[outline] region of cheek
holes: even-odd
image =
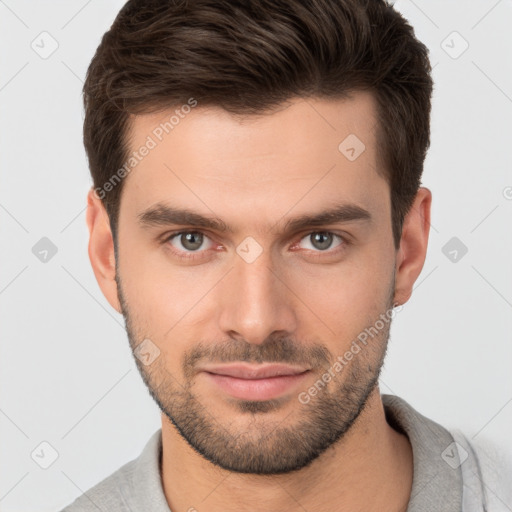
[[[318,317],[319,326],[324,325],[321,332],[325,331],[327,336],[331,336],[347,344],[366,327],[373,324],[380,314],[386,310],[390,293],[392,267],[388,257],[377,251],[366,250],[332,266],[311,265],[300,272],[296,270],[288,275],[290,287]],[[324,330],[327,325],[331,330]],[[315,317],[308,315],[314,321]]]
[[[176,354],[187,349],[190,339],[201,339],[201,326],[205,316],[210,316],[211,310],[209,293],[214,287],[226,269],[220,269],[212,265],[190,267],[174,265],[166,255],[163,248],[147,251],[136,250],[135,244],[127,244],[120,262],[120,270],[125,298],[128,303],[135,329],[142,335],[154,339],[159,345],[162,351],[172,350],[174,360]]]
[[[180,266],[173,263],[163,247],[142,250],[142,244],[133,243],[128,236],[121,250],[120,269],[124,292],[139,326],[147,328],[145,334],[161,341],[163,348],[172,347],[174,353],[186,350],[188,338],[201,339],[205,329],[215,329],[214,319],[219,317],[217,294],[223,290],[223,283],[219,281],[230,267],[220,260],[193,266]],[[375,243],[355,249],[339,262],[331,264],[296,262],[284,265],[277,271],[290,290],[288,304],[295,309],[302,331],[322,332],[325,340],[332,337],[347,344],[372,322],[386,309],[392,272],[391,252]]]
[[[122,282],[123,293],[128,304],[130,315],[139,330],[149,328],[149,332],[143,334],[161,339],[162,333],[170,328],[174,317],[173,308],[179,306],[180,301],[175,299],[179,295],[173,285],[173,280],[166,273],[165,267],[158,263],[151,252],[142,250],[130,241],[120,246],[119,271]]]

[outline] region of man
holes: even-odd
[[[394,314],[408,299],[425,260],[429,231],[431,192],[420,185],[424,159],[430,140],[429,123],[432,82],[427,50],[404,19],[383,0],[142,1],[129,0],[103,39],[90,66],[84,88],[85,110],[84,139],[94,184],[88,197],[89,256],[101,290],[112,306],[124,315],[129,341],[142,377],[162,413],[162,428],[153,435],[140,456],[94,487],[64,510],[153,511],[369,511],[392,512],[500,510],[504,494],[488,493],[490,464],[479,461],[473,447],[459,432],[451,432],[421,415],[401,398],[380,394],[378,383]]]

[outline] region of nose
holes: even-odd
[[[251,344],[261,344],[271,335],[290,336],[297,328],[297,319],[293,294],[286,284],[286,280],[277,269],[272,266],[271,256],[263,252],[255,261],[249,262],[236,256],[233,269],[224,280],[220,292],[220,298],[221,311],[219,317],[219,327],[226,336],[233,338],[240,338]]]

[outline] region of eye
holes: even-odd
[[[210,238],[200,231],[178,231],[170,234],[166,236],[162,243],[167,244],[171,252],[178,258],[185,260],[194,260],[205,257],[207,250],[213,248],[215,244]],[[337,255],[349,245],[349,241],[340,235],[326,231],[318,231],[309,233],[293,246],[305,249],[313,253],[310,257],[321,257],[324,255]]]
[[[345,241],[341,236],[333,233],[324,231],[325,232],[313,232],[302,238],[299,244],[303,241],[309,242],[307,243],[310,245],[302,248],[323,252],[325,252],[332,247],[333,241],[336,239],[340,240],[338,244],[333,247],[335,248],[341,246]]]
[[[210,239],[202,233],[197,231],[184,231],[172,234],[165,240],[178,252],[199,252],[205,241]],[[211,247],[211,244],[206,247],[202,249],[207,249]]]

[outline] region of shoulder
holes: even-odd
[[[462,501],[460,509],[466,512],[512,512],[512,454],[503,447],[481,435],[470,438],[459,429],[443,427],[432,420],[422,415],[401,398],[393,395],[381,395],[388,423],[408,436],[413,449],[415,480],[423,480],[427,474],[427,481],[435,485],[437,496],[443,488],[447,496],[452,496],[457,489],[457,500]],[[422,483],[418,487],[424,488]]]
[[[464,510],[472,511],[471,501],[475,494],[474,489],[480,484],[486,505],[486,511],[491,512],[509,512],[512,508],[512,455],[493,441],[482,437],[475,439],[470,439],[460,430],[452,428],[451,433],[456,443],[460,458],[463,481],[464,496],[467,504]],[[466,464],[466,460],[476,462]]]
[[[161,482],[160,468],[161,448],[161,428],[154,433],[146,444],[139,457],[128,462],[112,474],[84,493],[60,512],[95,512],[99,510],[111,512],[130,512],[147,509],[147,505],[151,503],[151,510],[162,512],[170,512],[164,494]]]
[[[60,512],[98,512],[98,510],[107,510],[110,512],[122,512],[131,510],[127,504],[124,491],[130,488],[130,484],[135,468],[136,460],[132,460],[123,466],[115,472],[85,492]]]

